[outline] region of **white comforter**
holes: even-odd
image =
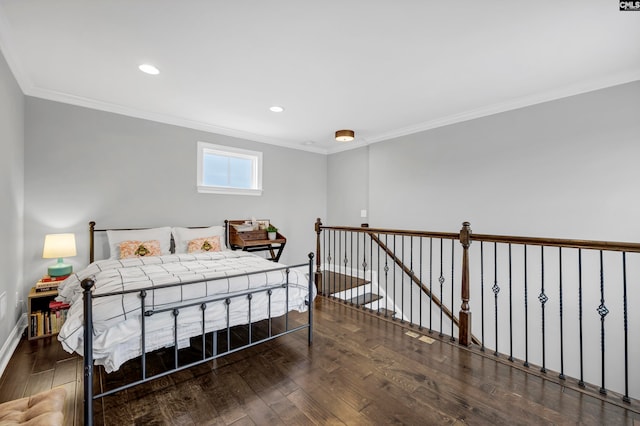
[[[58,299],[72,304],[58,338],[67,352],[83,353],[83,310],[81,280],[92,277],[96,283],[92,294],[103,294],[132,289],[149,288],[145,301],[145,310],[155,310],[224,295],[231,295],[248,290],[287,282],[285,270],[268,271],[282,266],[250,253],[239,251],[225,251],[213,253],[184,254],[116,260],[96,261],[83,270],[72,275],[60,285]],[[93,299],[93,322],[94,332],[93,347],[95,364],[104,366],[107,372],[115,371],[126,361],[141,355],[141,334],[140,297],[137,292]],[[286,289],[280,288],[274,289],[271,296],[271,317],[279,316],[290,310],[307,311],[308,271],[304,268],[289,270],[288,307]],[[206,332],[227,328],[227,309],[229,309],[230,326],[248,323],[249,315],[247,296],[232,298],[229,306],[223,301],[208,303],[205,312],[205,328]],[[174,320],[170,311],[145,317],[145,349],[149,351],[174,344]],[[187,346],[191,337],[202,333],[202,312],[199,306],[180,309],[178,325],[179,347]],[[251,322],[267,318],[269,313],[269,298],[265,291],[253,295],[251,302]],[[157,290],[158,285],[185,282],[203,279],[203,282]],[[258,274],[213,280],[217,278],[264,270]]]

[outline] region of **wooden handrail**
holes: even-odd
[[[636,252],[640,252],[640,244],[638,243],[586,240],[566,239],[516,236],[510,236],[483,234],[473,234],[470,240],[476,241],[518,244],[557,247],[614,251]]]
[[[498,235],[486,234],[473,234],[469,237],[471,241],[477,241],[531,245],[574,248],[615,251],[640,252],[640,243],[607,241],[552,238]],[[428,237],[448,239],[460,239],[460,233],[408,230],[401,230],[385,228],[356,227],[336,226],[325,226],[320,224],[318,230],[324,229],[381,234],[391,234],[409,236]]]

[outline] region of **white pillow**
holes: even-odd
[[[174,240],[176,254],[187,253],[189,241],[194,239],[215,236],[219,236],[222,250],[226,249],[225,231],[224,226],[212,226],[205,228],[191,228],[175,227],[171,228]]]
[[[107,230],[107,235],[110,252],[109,259],[118,259],[120,251],[119,248],[119,244],[124,241],[132,241],[130,240],[143,241],[158,240],[160,243],[160,247],[162,255],[170,254],[171,236],[171,227],[161,227],[159,228],[153,228],[137,230]]]

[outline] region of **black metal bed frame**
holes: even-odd
[[[88,426],[93,425],[93,404],[94,400],[108,396],[129,388],[166,376],[272,340],[284,335],[308,329],[308,344],[312,345],[313,335],[313,292],[314,288],[313,253],[308,253],[308,262],[295,265],[209,279],[192,281],[95,295],[91,292],[95,282],[89,278],[82,280],[84,313],[84,355],[83,359],[84,371],[84,424]],[[130,293],[138,293],[140,298],[141,326],[141,377],[127,384],[99,393],[94,393],[93,384],[94,379],[93,340],[93,318],[92,314],[93,300],[99,298],[124,295]],[[284,270],[286,274],[286,282],[228,295],[217,295],[195,302],[187,302],[156,310],[145,309],[145,300],[148,291],[184,286],[213,281]],[[172,312],[174,319],[173,367],[160,373],[147,375],[145,339],[145,327],[146,317],[166,312]],[[199,306],[202,312],[202,340],[201,359],[180,365],[178,350],[178,320],[180,309]],[[289,329],[289,273],[292,268],[308,266],[308,294],[305,303],[308,307],[308,319],[306,323]],[[249,313],[248,328],[248,340],[246,344],[231,348],[229,307],[233,300],[243,299],[248,301]],[[260,293],[266,293],[268,297],[268,318],[259,321],[268,321],[268,336],[254,341],[252,333],[251,302],[254,295]],[[226,327],[212,332],[211,353],[207,355],[205,324],[205,312],[208,304],[223,301],[226,306]],[[271,300],[272,292],[277,289],[284,289],[286,296],[286,309],[284,314],[285,330],[274,334],[272,329]],[[218,331],[226,330],[227,343],[225,352],[218,352]],[[93,259],[94,231],[106,231],[106,229],[94,229],[95,222],[90,222],[90,237],[91,255]]]

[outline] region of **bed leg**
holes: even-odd
[[[93,426],[93,370],[92,329],[92,296],[91,289],[94,285],[94,281],[90,279],[86,279],[81,282],[81,285],[84,290],[83,294],[84,310],[84,354],[83,358],[84,368],[84,426]]]
[[[308,286],[308,341],[308,345],[311,346],[313,339],[313,308],[314,304],[313,297],[314,284],[313,263],[314,255],[311,251],[308,256],[309,256],[309,263]]]

